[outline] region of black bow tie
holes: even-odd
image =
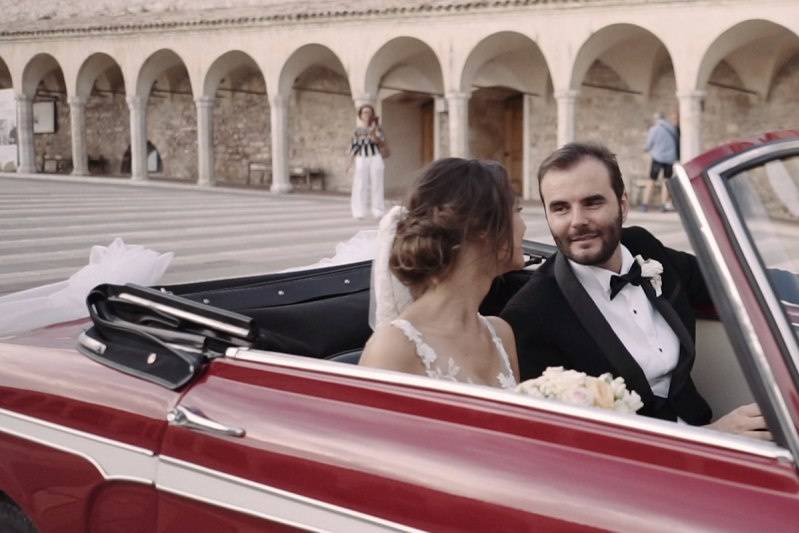
[[[622,289],[628,283],[636,286],[640,286],[643,280],[641,273],[641,268],[638,262],[636,260],[630,268],[627,274],[621,275],[613,275],[610,279],[610,299],[612,300]]]

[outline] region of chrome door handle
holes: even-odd
[[[243,428],[229,427],[212,420],[200,413],[182,406],[177,406],[168,412],[167,419],[170,425],[178,426],[194,430],[234,437],[244,437],[245,431]]]

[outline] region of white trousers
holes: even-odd
[[[371,214],[378,219],[384,212],[384,163],[380,154],[368,156],[356,156],[355,160],[351,199],[352,216],[356,218],[364,218],[371,207]]]

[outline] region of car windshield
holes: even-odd
[[[799,155],[770,161],[763,165],[735,174],[727,182],[730,193],[738,207],[742,220],[751,236],[751,242],[767,271],[773,288],[791,324],[795,335],[799,334],[799,252]]]

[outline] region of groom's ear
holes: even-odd
[[[619,200],[620,204],[620,209],[621,213],[622,223],[626,222],[627,217],[629,210],[629,204],[627,192],[625,191]]]

